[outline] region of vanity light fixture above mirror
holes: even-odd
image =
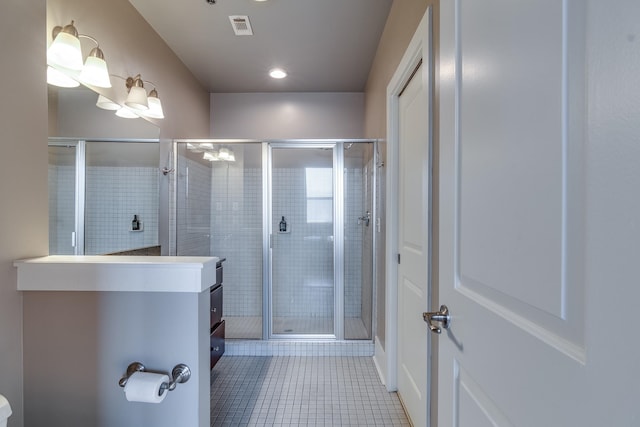
[[[142,118],[163,119],[164,115],[157,89],[155,84],[141,78],[140,74],[126,78],[109,73],[103,52],[100,48],[97,40],[90,36],[79,33],[73,22],[63,27],[57,26],[52,30],[53,41],[47,51],[47,82],[52,85],[62,87],[77,87],[81,84],[105,89],[112,88],[110,77],[117,77],[125,81],[126,99],[122,104],[111,99],[103,94],[99,94],[96,106],[103,109],[116,111],[117,116],[127,118]],[[86,38],[91,40],[97,45],[91,51],[84,62],[79,38]],[[145,82],[153,87],[148,94],[144,87]],[[117,90],[113,95],[120,100]]]
[[[55,26],[52,32],[53,41],[47,51],[48,76],[47,80],[49,84],[64,87],[75,87],[81,83],[102,88],[108,88],[112,87],[106,62],[102,51],[97,40],[89,35],[79,34],[73,22],[63,27]],[[87,38],[96,44],[84,61],[79,38]],[[72,80],[79,82],[73,86]]]
[[[163,119],[164,115],[161,102],[159,98],[157,90],[154,83],[143,79],[140,74],[133,77],[129,77],[125,78],[117,75],[111,75],[123,80],[128,94],[123,106],[100,94],[95,106],[107,110],[116,110],[116,115],[125,118],[132,118],[145,117],[159,119]],[[146,83],[154,87],[147,95],[144,85]]]

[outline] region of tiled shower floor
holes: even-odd
[[[269,357],[223,356],[213,370],[211,376],[211,426],[410,426],[396,393],[388,393],[380,382],[371,357]]]

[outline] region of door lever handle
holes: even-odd
[[[428,324],[431,331],[437,334],[441,334],[441,328],[433,324],[432,322],[440,322],[443,328],[448,329],[451,323],[451,318],[449,310],[446,305],[441,305],[439,311],[435,312],[423,312],[423,320]]]

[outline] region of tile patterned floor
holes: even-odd
[[[211,400],[211,426],[410,426],[396,393],[388,393],[380,382],[371,357],[271,357],[223,356],[212,371]]]

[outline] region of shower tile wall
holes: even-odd
[[[272,173],[272,203],[273,217],[272,230],[277,231],[282,215],[287,220],[290,233],[275,233],[273,240],[273,260],[272,295],[273,317],[314,318],[333,318],[334,298],[333,243],[329,236],[333,236],[333,223],[307,223],[306,168],[273,168]]]
[[[158,245],[158,169],[150,167],[107,167],[95,166],[86,168],[85,250],[85,254],[103,254],[123,250]],[[130,230],[134,214],[143,222],[143,232],[134,232]]]
[[[274,287],[273,304],[275,317],[333,317],[334,289],[332,242],[326,238],[333,235],[333,223],[307,223],[307,214],[305,172],[305,168],[273,168],[273,229],[277,230],[281,216],[285,216],[291,228],[291,234],[274,234],[274,251],[280,256],[274,257],[273,276]],[[363,225],[358,225],[358,217],[362,215],[364,202],[361,169],[345,169],[345,284],[345,298],[344,303],[345,317],[361,317],[362,299],[361,291],[362,275],[362,245]]]
[[[211,230],[211,204],[212,194],[211,171],[209,164],[204,164],[181,155],[178,166],[177,213],[177,235],[176,239],[177,255],[184,256],[207,256],[220,254],[210,252]]]
[[[50,224],[49,229],[49,253],[60,255],[74,255],[74,249],[71,243],[72,237],[72,233],[75,229],[75,166],[60,166],[50,164],[48,170],[49,196],[49,220]]]
[[[262,168],[243,163],[242,156],[260,158],[260,146],[234,147],[237,161],[233,163],[219,162],[204,164],[183,153],[178,155],[177,232],[178,255],[211,255],[225,257],[224,272],[224,317],[231,317],[236,321],[246,316],[248,322],[260,322],[262,315],[262,249],[263,245]],[[333,236],[333,224],[306,224],[306,200],[305,167],[287,169],[273,168],[273,187],[279,190],[273,192],[273,228],[275,232],[283,214],[292,228],[291,234],[274,234],[274,250],[281,249],[281,256],[274,260],[274,285],[273,304],[275,317],[305,317],[332,318],[334,305],[333,282],[333,259],[331,241],[313,236]],[[371,245],[371,233],[358,223],[358,217],[364,214],[370,204],[370,168],[363,172],[363,168],[354,166],[345,169],[345,318],[363,319],[370,337],[371,320],[371,261],[362,261]],[[261,338],[261,327],[253,325],[251,334],[242,338]],[[184,187],[188,168],[189,201],[187,201]],[[206,233],[212,237],[205,242],[210,246],[204,249]],[[318,256],[314,249],[324,249],[322,256]],[[254,149],[259,151],[250,156],[249,151]],[[309,259],[314,261],[309,265],[304,265]],[[303,279],[304,273],[313,279]]]
[[[212,176],[211,219],[210,217],[212,231],[211,250],[212,255],[225,257],[224,270],[224,316],[251,317],[262,317],[262,311],[262,196],[262,170],[258,168],[243,168],[242,155],[250,150],[260,150],[260,146],[254,147],[245,147],[245,153],[240,148],[236,148],[236,163],[218,162],[213,164]],[[261,325],[255,328],[255,338],[261,338]],[[255,155],[259,158],[260,151]]]
[[[362,303],[362,290],[363,250],[362,246],[365,227],[365,223],[359,223],[358,218],[364,215],[367,209],[364,204],[365,198],[363,191],[363,178],[362,169],[346,168],[345,173],[345,203],[344,210],[345,216],[344,241],[345,261],[345,317],[361,317]]]

